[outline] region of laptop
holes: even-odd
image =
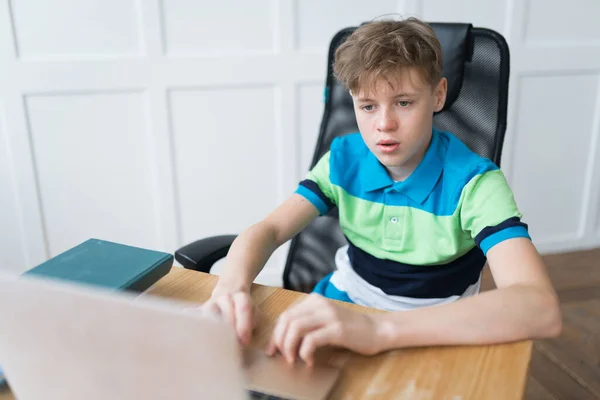
[[[101,288],[34,276],[10,276],[0,273],[0,363],[13,393],[19,400],[120,399],[251,399],[325,399],[339,376],[339,369],[327,367],[310,367],[302,363],[289,364],[281,357],[268,357],[260,350],[241,350],[232,327],[216,317],[189,310],[196,304],[149,296],[136,296],[132,293],[111,291]]]

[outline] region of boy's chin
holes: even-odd
[[[405,166],[406,162],[405,158],[403,157],[383,155],[376,155],[376,157],[383,166],[387,168],[397,168]]]

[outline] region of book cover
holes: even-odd
[[[145,290],[169,272],[173,262],[173,255],[166,253],[126,245],[97,239],[90,239],[77,246],[62,253],[24,273],[94,285],[116,290],[128,290],[141,292]]]

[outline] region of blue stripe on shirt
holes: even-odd
[[[528,233],[526,228],[522,226],[514,226],[500,231],[493,234],[487,237],[481,241],[480,246],[481,250],[486,254],[493,246],[505,240],[513,238],[522,237],[532,239]]]
[[[313,290],[313,293],[316,293],[330,299],[354,303],[351,299],[346,292],[338,290],[336,286],[329,281],[334,273],[330,273],[320,280],[317,284]]]

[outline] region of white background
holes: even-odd
[[[327,47],[335,31],[389,13],[419,16],[429,21],[460,21],[494,29],[506,36],[512,52],[509,121],[502,164],[536,245],[545,253],[600,246],[600,27],[600,2],[596,0],[501,0],[381,0],[377,1],[291,0],[0,0],[0,269],[21,272],[91,237],[171,252],[190,241],[216,234],[236,233],[264,216],[293,191],[308,167],[322,114]],[[259,279],[263,282],[279,284],[286,248],[277,252]]]

